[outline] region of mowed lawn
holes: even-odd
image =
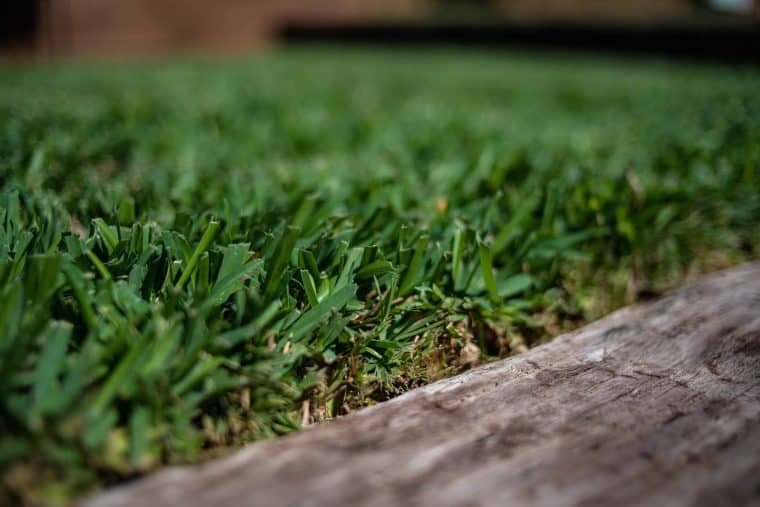
[[[257,439],[271,437],[347,413],[488,360],[514,354],[623,305],[655,296],[700,274],[760,256],[760,72],[754,70],[594,58],[465,52],[299,49],[244,59],[151,62],[141,64],[69,63],[0,68],[0,502],[57,503],[172,463],[195,462]]]

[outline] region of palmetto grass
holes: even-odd
[[[516,55],[443,52],[289,51],[247,60],[179,62],[120,66],[70,63],[43,68],[4,69],[0,81],[0,457],[5,500],[58,503],[96,487],[116,483],[168,463],[192,462],[253,440],[291,432],[305,424],[330,419],[491,358],[512,354],[628,302],[657,294],[691,276],[758,256],[760,233],[760,74],[745,70],[561,58],[546,60]]]

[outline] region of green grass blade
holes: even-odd
[[[46,340],[36,364],[32,393],[34,404],[33,412],[39,414],[43,412],[47,402],[51,397],[56,395],[57,378],[63,367],[69,342],[72,332],[71,324],[64,322],[54,322],[49,325],[45,334]]]
[[[202,253],[206,251],[209,247],[220,227],[219,222],[212,220],[209,224],[205,231],[185,268],[182,273],[176,285],[177,290],[178,289],[182,288],[187,281],[194,270]]]
[[[481,268],[484,282],[487,291],[490,299],[493,301],[499,301],[499,295],[494,275],[490,248],[479,239],[477,240],[479,251]]]

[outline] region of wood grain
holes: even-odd
[[[383,404],[285,438],[254,444],[224,459],[193,467],[171,468],[85,501],[87,507],[151,505],[216,506],[381,506],[396,505],[427,506],[760,505],[760,263],[752,263],[717,274],[658,301],[625,309],[519,356],[499,361],[411,392]]]

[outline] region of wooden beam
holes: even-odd
[[[758,505],[760,501],[760,262],[722,272],[655,302],[623,309],[599,321],[528,352],[410,392],[391,401],[281,439],[257,443],[220,460],[194,467],[172,468],[97,496],[84,504],[90,507],[151,505],[214,506],[347,506],[370,505],[458,506],[667,505]]]

